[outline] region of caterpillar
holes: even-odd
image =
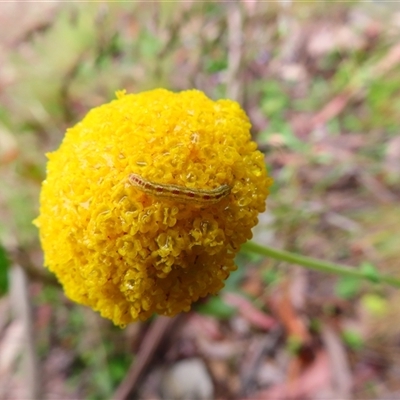
[[[129,174],[129,181],[133,186],[137,187],[142,191],[155,197],[169,199],[189,203],[194,203],[203,205],[214,204],[218,202],[229,194],[231,190],[230,186],[225,184],[214,189],[207,190],[203,189],[195,189],[177,185],[156,183],[145,179],[137,174]]]

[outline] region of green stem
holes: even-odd
[[[266,256],[282,261],[303,266],[307,268],[323,272],[362,279],[366,279],[376,283],[385,283],[400,288],[400,279],[389,276],[381,275],[375,271],[373,272],[363,269],[352,268],[348,266],[329,262],[284,251],[275,249],[267,246],[263,246],[250,241],[242,245],[242,249],[258,254]]]

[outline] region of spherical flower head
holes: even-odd
[[[263,211],[271,180],[267,175],[263,157],[251,139],[249,119],[236,102],[227,100],[212,101],[199,91],[191,90],[175,93],[162,89],[127,95],[118,91],[116,100],[91,110],[82,121],[68,130],[59,149],[48,155],[47,176],[42,186],[40,201],[40,215],[34,222],[39,228],[46,266],[55,273],[69,298],[92,308],[121,327],[136,320],[145,320],[155,313],[168,316],[189,310],[192,303],[201,297],[218,292],[224,285],[224,281],[235,268],[234,258],[241,245],[251,237],[251,229],[257,222],[257,214]]]

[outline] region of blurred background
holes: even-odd
[[[200,301],[191,312],[172,319],[157,318],[121,330],[92,311],[66,300],[56,280],[44,268],[37,230],[31,222],[37,216],[40,185],[45,176],[46,152],[57,149],[67,128],[80,120],[91,108],[115,99],[114,91],[125,88],[129,94],[161,86],[176,91],[197,87],[213,99],[228,98],[239,101],[251,118],[253,137],[259,144],[275,182],[264,214],[254,232],[255,242],[361,268],[376,268],[384,274],[400,275],[400,249],[400,6],[398,2],[254,1],[227,2],[178,1],[174,2],[9,2],[0,4],[0,399],[212,399],[400,399],[400,292],[380,285],[326,275],[243,252],[237,257],[238,270],[230,277],[220,296]]]

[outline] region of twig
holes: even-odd
[[[13,310],[16,316],[21,319],[23,325],[25,344],[25,350],[23,358],[26,376],[27,388],[26,398],[34,400],[43,398],[40,394],[41,390],[40,379],[40,369],[36,354],[33,331],[32,314],[30,306],[31,303],[28,295],[29,291],[27,278],[24,269],[17,264],[14,264],[10,271],[11,289],[12,302]]]
[[[321,335],[324,346],[327,352],[332,373],[332,380],[335,386],[337,397],[343,399],[351,399],[352,377],[348,358],[346,351],[342,342],[334,330],[327,324],[323,322],[321,330]]]
[[[273,352],[282,336],[282,328],[277,328],[254,342],[254,348],[247,351],[246,354],[246,358],[242,363],[241,374],[241,386],[240,397],[248,396],[251,393],[255,391],[256,385],[256,379],[257,371],[259,371],[261,365],[266,356]]]
[[[172,326],[176,324],[178,316],[173,318],[163,317],[158,317],[150,328],[144,339],[141,347],[137,355],[136,359],[132,364],[124,379],[117,389],[113,397],[114,400],[126,400],[130,398],[135,390],[140,379],[144,374],[147,368],[152,360],[155,353],[166,336],[167,331],[169,331]]]
[[[240,76],[242,60],[243,38],[243,19],[240,4],[236,3],[228,4],[227,24],[228,32],[228,65],[226,77],[227,93],[227,97],[240,103],[242,103],[243,90],[242,83]]]

